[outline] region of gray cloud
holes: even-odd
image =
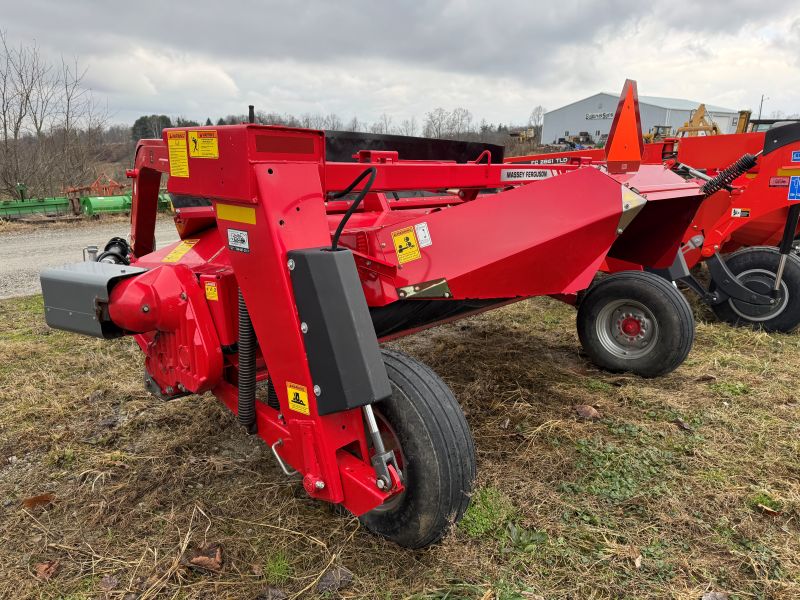
[[[500,3],[471,1],[397,0],[393,2],[330,1],[276,2],[199,0],[179,2],[141,0],[136,3],[88,1],[29,0],[24,3],[2,0],[2,26],[13,40],[36,40],[48,53],[80,56],[95,92],[108,97],[111,108],[123,118],[151,110],[217,115],[256,97],[279,111],[335,110],[345,115],[357,113],[371,117],[391,108],[417,114],[442,102],[447,106],[463,105],[498,121],[510,108],[515,112],[503,120],[524,119],[531,105],[572,100],[601,89],[617,89],[626,75],[655,80],[662,63],[685,63],[686,77],[706,93],[696,62],[722,55],[731,39],[747,45],[757,32],[796,17],[783,1],[763,0],[756,11],[744,0],[699,3],[682,0],[651,5],[634,0],[538,2],[510,0]],[[642,89],[645,94],[666,94],[675,82],[669,81],[659,89]],[[644,55],[653,56],[650,70],[632,66]],[[732,88],[743,88],[745,82],[730,82]],[[686,44],[674,48],[676,38]]]

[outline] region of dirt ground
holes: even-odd
[[[440,544],[422,551],[406,551],[369,534],[354,520],[306,497],[299,483],[283,476],[265,446],[242,432],[226,409],[211,396],[191,396],[164,404],[146,394],[141,383],[142,357],[130,338],[106,342],[48,330],[43,321],[41,299],[37,296],[0,301],[0,598],[94,598],[263,598],[571,599],[786,600],[800,598],[800,336],[769,335],[701,321],[694,350],[681,368],[664,379],[648,380],[599,372],[581,358],[572,309],[548,299],[523,302],[391,344],[425,361],[447,381],[462,404],[476,439],[480,475],[470,509],[459,527]],[[222,567],[214,572],[187,565],[200,548]],[[594,405],[601,418],[587,421],[576,416],[575,404]],[[352,574],[341,583],[319,587],[345,568]]]
[[[39,270],[82,260],[82,249],[89,245],[103,246],[109,239],[116,236],[127,237],[130,228],[128,215],[104,215],[100,220],[81,219],[77,221],[28,224],[12,222],[0,222],[0,299],[40,292]],[[179,239],[171,218],[167,216],[160,216],[156,230],[156,237],[159,247]]]

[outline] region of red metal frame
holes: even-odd
[[[791,162],[792,153],[800,150],[800,140],[775,150],[760,158],[756,167],[734,181],[732,191],[720,191],[708,197],[699,208],[683,236],[684,255],[689,268],[718,252],[728,253],[747,246],[775,246],[780,240],[788,215],[788,178],[792,175],[800,175],[800,164]],[[644,145],[642,163],[672,168],[678,163],[687,165],[713,176],[729,166],[746,153],[756,154],[764,148],[765,132],[754,133],[674,138]],[[512,164],[546,164],[563,169],[579,164],[604,165],[606,160],[605,149],[587,149],[507,158],[505,162]],[[699,234],[703,236],[702,245],[696,247],[688,242]]]

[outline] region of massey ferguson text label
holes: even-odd
[[[503,169],[501,172],[501,181],[507,182],[510,181],[528,181],[545,179],[550,177],[554,174],[548,169]]]

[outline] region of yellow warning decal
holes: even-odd
[[[308,401],[307,387],[287,381],[286,384],[288,400],[290,409],[305,415],[310,415],[310,411]]]
[[[199,242],[199,239],[188,239],[181,242],[161,260],[165,263],[175,263],[181,260],[182,257],[191,250],[193,246]]]
[[[403,229],[392,232],[391,235],[396,253],[400,264],[410,262],[422,258],[414,228],[410,226]]]
[[[778,169],[776,174],[779,176],[793,176],[800,175],[800,167],[797,168],[783,167]]]
[[[195,158],[218,159],[219,155],[218,148],[218,138],[216,130],[194,130],[188,132],[189,142],[189,156]]]
[[[256,224],[256,214],[255,209],[251,207],[239,206],[224,204],[216,204],[216,210],[217,218],[224,220],[241,223],[252,224]]]
[[[168,131],[168,151],[170,167],[170,176],[176,177],[189,178],[189,170],[186,137],[186,131],[181,130],[179,131]]]
[[[213,281],[208,281],[204,283],[205,295],[207,300],[214,301],[218,301],[218,292],[217,283]]]

